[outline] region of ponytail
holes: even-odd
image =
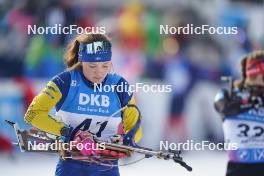
[[[78,55],[79,47],[80,43],[79,42],[76,37],[76,39],[71,42],[67,47],[66,52],[64,57],[64,61],[66,65],[69,70],[78,69],[80,69],[81,65],[81,64],[78,60]]]

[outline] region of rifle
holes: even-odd
[[[56,138],[51,137],[48,133],[42,131],[38,131],[38,133],[33,133],[23,129],[20,129],[17,123],[11,121],[5,120],[6,122],[14,128],[17,140],[17,143],[12,143],[19,146],[21,152],[38,152],[59,153],[63,153],[67,152],[67,155],[61,159],[72,159],[77,160],[94,163],[101,165],[112,166],[110,167],[117,166],[122,166],[120,165],[106,164],[103,162],[105,158],[101,158],[90,156],[82,156],[78,150],[73,150],[67,151],[61,150],[59,146],[63,143]],[[192,171],[192,167],[186,164],[181,156],[181,152],[178,150],[170,150],[166,152],[162,151],[154,151],[151,149],[146,148],[137,146],[129,146],[121,144],[117,144],[109,142],[102,141],[94,137],[94,141],[99,144],[104,143],[106,149],[127,153],[129,155],[132,153],[138,153],[144,155],[144,158],[157,157],[155,158],[167,160],[172,160],[188,170],[188,171]],[[32,141],[36,144],[49,144],[41,148],[34,147],[30,147],[29,143],[33,142]],[[53,150],[52,145],[60,149]],[[117,160],[113,158],[112,160]]]

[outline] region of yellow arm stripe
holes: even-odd
[[[123,119],[124,129],[125,133],[128,133],[135,125],[139,117],[138,115],[138,111],[134,108],[126,108],[123,112]],[[137,144],[139,142],[143,135],[142,131],[142,127],[140,125],[140,127],[136,133],[135,135],[135,139],[134,139]],[[128,104],[132,104],[135,105],[135,100],[133,95],[132,97]]]
[[[61,122],[59,122],[49,116],[48,114],[51,110],[57,103],[61,99],[62,95],[59,89],[56,84],[50,81],[47,85],[41,92],[41,93],[36,96],[31,103],[24,117],[25,122],[32,125],[37,128],[39,129],[55,135],[60,136],[60,132],[61,128],[65,126],[65,124]]]

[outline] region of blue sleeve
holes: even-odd
[[[67,97],[70,86],[71,80],[71,76],[69,71],[64,71],[66,72],[63,72],[59,74],[54,77],[53,77],[51,81],[55,83],[59,89],[62,95],[62,97],[58,103],[56,105],[56,111],[58,111],[61,107],[66,98]]]
[[[129,92],[129,85],[127,81],[123,78],[122,78],[118,81],[117,85],[123,85],[122,88],[123,86],[123,90],[121,91],[117,91],[117,94],[120,100],[121,104],[122,107],[126,106],[129,102],[131,99],[133,95],[132,92]]]

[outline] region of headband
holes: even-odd
[[[264,60],[249,60],[246,65],[246,76],[252,77],[256,76],[260,74],[264,74]]]
[[[110,61],[112,56],[111,45],[111,43],[107,41],[96,41],[96,42],[85,44],[87,43],[80,43],[78,55],[79,59],[79,61],[86,62],[103,62]]]

